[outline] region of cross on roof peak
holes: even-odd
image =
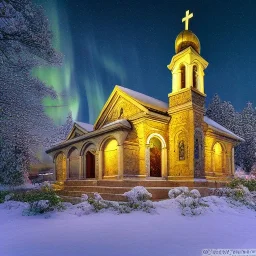
[[[182,20],[182,22],[185,22],[185,30],[188,30],[189,19],[193,17],[193,13],[190,13],[189,15],[189,10],[186,11],[186,15]]]

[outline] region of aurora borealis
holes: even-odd
[[[174,41],[179,32],[185,28],[181,21],[187,9],[194,13],[190,28],[198,37],[201,43],[202,56],[210,63],[205,75],[205,89],[208,103],[214,94],[218,93],[223,100],[230,101],[237,110],[241,110],[249,100],[255,105],[256,82],[256,73],[254,69],[256,62],[254,47],[256,39],[256,31],[254,17],[255,1],[247,0],[245,5],[242,1],[191,1],[187,0],[175,1],[108,1],[34,0],[44,7],[54,34],[54,46],[64,54],[64,62],[62,68],[40,68],[34,72],[40,79],[53,86],[60,95],[65,94],[66,98],[62,97],[58,100],[45,99],[44,103],[48,114],[59,124],[65,120],[67,113],[71,110],[75,120],[94,123],[102,107],[116,84],[144,93],[164,101],[168,100],[168,94],[171,90],[171,75],[166,66],[170,61],[174,53]]]

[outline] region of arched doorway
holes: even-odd
[[[66,170],[66,156],[62,152],[58,154],[55,160],[55,164],[56,180],[59,182],[63,182],[65,181],[67,177]]]
[[[69,153],[69,178],[72,179],[79,179],[79,171],[80,167],[79,169],[80,164],[79,157],[79,151],[75,148],[73,148]]]
[[[162,175],[162,148],[161,141],[156,137],[152,137],[150,140],[150,176],[153,177],[161,177]]]
[[[224,172],[223,171],[223,149],[221,144],[217,142],[217,144],[216,142],[213,148],[213,152],[214,156],[213,155],[214,167],[214,171],[220,173]]]
[[[106,141],[103,148],[103,177],[106,178],[113,178],[117,177],[118,173],[118,159],[117,146],[118,144],[116,140],[114,139],[110,139]]]
[[[86,178],[95,178],[95,156],[91,151],[87,151],[86,154]]]

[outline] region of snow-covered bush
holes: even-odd
[[[46,212],[53,210],[53,209],[50,205],[50,204],[49,200],[38,200],[40,201],[30,202],[29,204],[29,208],[24,211],[23,214],[26,215],[35,215],[42,214]]]
[[[201,196],[200,192],[196,189],[189,191],[188,187],[176,187],[178,188],[174,188],[169,191],[168,195],[170,199],[174,199],[179,205],[181,207],[181,211],[182,215],[187,216],[200,215],[203,211],[204,209],[207,205],[201,201]]]
[[[62,200],[60,198],[51,187],[49,183],[45,182],[36,188],[38,189],[22,190],[0,191],[0,203],[3,202],[15,201],[20,202],[25,202],[29,204],[29,207],[24,214],[30,215],[39,214],[57,209],[58,210],[62,209],[63,208],[62,204]]]
[[[148,200],[152,198],[152,194],[147,191],[147,189],[142,186],[136,186],[129,191],[124,193],[123,195],[127,198],[128,202],[128,207],[130,207],[132,212],[132,210],[142,210],[147,212],[151,212],[154,207],[152,201]]]
[[[87,194],[82,194],[81,197],[82,202],[83,201],[87,201],[89,198]]]
[[[244,176],[246,177],[239,178],[235,178],[230,181],[227,185],[229,188],[239,188],[240,186],[244,186],[248,188],[251,191],[256,191],[256,178],[253,176]]]
[[[171,189],[168,193],[169,198],[171,199],[175,198],[179,195],[185,192],[185,193],[189,192],[189,191],[188,187],[178,187]]]
[[[223,197],[226,197],[231,203],[235,201],[243,204],[247,206],[256,210],[256,192],[254,191],[251,192],[248,188],[242,185],[240,185],[235,188],[229,188],[231,187],[226,188],[212,189],[211,192],[212,195]]]
[[[81,203],[80,203],[74,206],[72,206],[76,209],[75,211],[75,215],[79,216],[79,217],[83,215],[87,215],[92,213],[96,211],[95,210],[92,204],[91,204],[86,201]]]
[[[123,195],[127,198],[129,202],[134,203],[140,202],[142,201],[146,201],[152,198],[152,194],[147,191],[143,186],[136,186],[129,191],[124,193]]]

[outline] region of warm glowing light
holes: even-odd
[[[111,139],[106,142],[104,150],[104,171],[103,176],[105,177],[112,176],[116,176],[118,173],[118,161],[117,142],[115,139]]]

